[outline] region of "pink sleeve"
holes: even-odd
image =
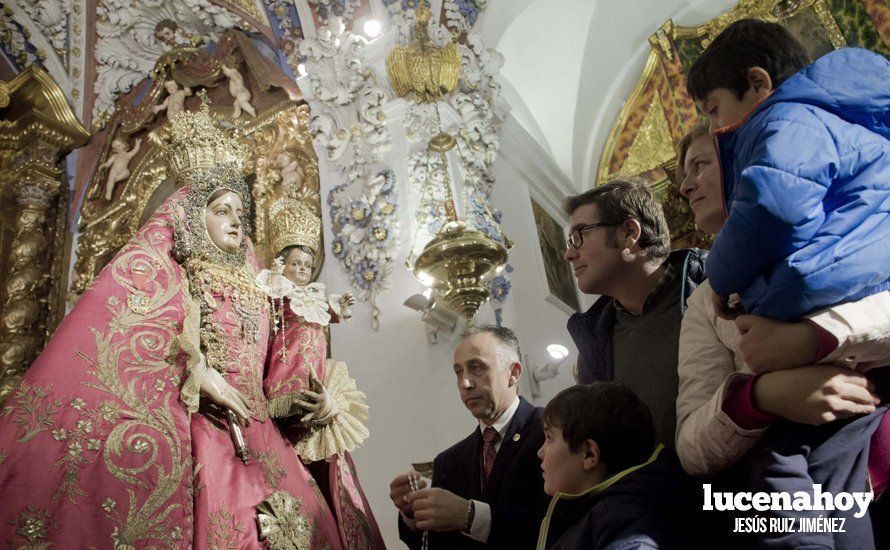
[[[808,319],[806,320],[814,329],[819,340],[814,362],[818,362],[827,356],[837,348],[839,343],[836,337],[829,331],[818,324]]]
[[[760,375],[746,378],[742,381],[727,387],[722,406],[724,413],[741,428],[748,430],[760,429],[768,426],[775,420],[774,416],[761,412],[754,406],[752,393],[754,384]]]

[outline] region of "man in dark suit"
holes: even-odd
[[[454,352],[454,370],[462,401],[480,424],[474,433],[435,457],[432,487],[411,491],[410,477],[420,475],[413,471],[396,477],[391,484],[391,499],[400,512],[399,522],[400,538],[412,549],[422,547],[422,531],[428,531],[429,549],[509,548],[513,549],[534,548],[539,528],[549,499],[544,492],[539,460],[536,455],[544,440],[541,419],[542,411],[518,396],[518,384],[522,369],[518,340],[510,329],[499,327],[481,327],[464,337]]]

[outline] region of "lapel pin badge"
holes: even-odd
[[[514,434],[513,438],[512,438],[514,442],[518,442],[520,440],[521,436],[519,433],[515,433],[517,434]]]

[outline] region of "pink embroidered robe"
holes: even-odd
[[[309,373],[312,368],[320,380],[324,380],[327,354],[327,338],[324,327],[317,323],[311,323],[294,313],[287,298],[282,303],[283,325],[279,331],[272,335],[267,372],[264,381],[264,387],[273,417],[278,417],[284,433],[294,441],[308,435],[308,431],[297,422],[307,412],[291,405],[302,389],[309,389]],[[327,487],[344,547],[351,549],[385,549],[385,545],[369,504],[359,482],[353,461],[348,452],[332,455],[329,460],[314,462],[310,468],[320,479],[322,483],[327,479]],[[336,315],[332,315],[332,323],[337,321]]]
[[[172,258],[174,228],[182,224],[182,205],[192,191],[187,186],[169,198],[101,273],[69,315],[62,322],[17,389],[4,404],[0,424],[0,542],[17,547],[94,548],[263,548],[270,542],[259,539],[256,506],[262,506],[268,524],[297,547],[342,549],[336,522],[314,480],[267,413],[261,385],[268,340],[268,309],[265,305],[255,338],[248,338],[231,299],[210,290],[218,306],[212,314],[231,359],[224,378],[252,399],[253,419],[243,431],[250,457],[246,467],[236,456],[226,427],[202,400],[201,410],[190,415],[180,393],[188,374],[180,340],[190,301],[185,270]],[[255,255],[247,254],[255,274]]]

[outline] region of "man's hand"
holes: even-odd
[[[417,478],[418,488],[426,488],[426,483],[417,471],[412,471],[398,476],[390,483],[390,497],[393,503],[404,515],[410,519],[414,519],[414,513],[411,505],[408,499],[408,495],[412,492],[411,481],[411,477]]]
[[[819,342],[818,336],[813,326],[808,321],[787,323],[752,315],[741,315],[734,320],[741,335],[739,343],[745,362],[753,372],[758,373],[782,370],[812,364],[815,359]]]
[[[874,386],[866,377],[848,369],[826,365],[817,365],[767,373],[757,379],[753,389],[754,405],[762,411],[794,422],[813,425],[819,425],[836,420],[874,412],[880,400],[874,392]]]
[[[463,530],[466,526],[467,517],[469,510],[469,501],[449,491],[439,488],[432,488],[416,491],[408,495],[407,500],[412,504],[417,529],[437,531],[456,531]]]

